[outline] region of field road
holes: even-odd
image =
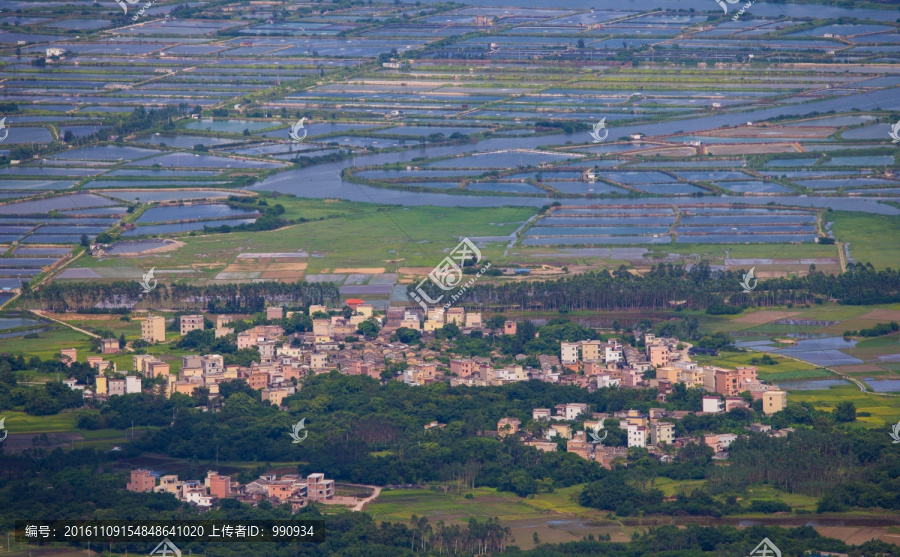
[[[75,326],[60,320],[49,317],[40,310],[31,309],[30,312],[41,318],[49,320],[65,326],[71,329],[94,338],[101,338],[100,336]]]
[[[372,494],[368,497],[359,501],[352,509],[354,511],[362,511],[365,505],[372,501],[380,495],[381,491],[381,487],[365,485],[364,487],[369,488],[373,490]]]

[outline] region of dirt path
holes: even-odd
[[[382,487],[365,485],[364,487],[369,488],[373,490],[372,494],[368,497],[359,501],[351,510],[359,512],[363,510],[365,505],[377,498],[380,495]]]
[[[71,329],[94,338],[101,338],[100,336],[75,326],[65,322],[48,316],[44,314],[41,310],[37,310],[31,309],[30,312],[41,318],[49,320],[65,326]]]

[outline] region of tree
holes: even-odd
[[[436,331],[436,336],[439,338],[453,339],[460,335],[460,330],[456,323],[450,322],[445,324],[442,328]]]
[[[88,236],[86,234],[82,234],[80,241],[80,244],[85,247],[87,247],[90,245],[90,241]]]
[[[417,330],[405,327],[399,327],[396,332],[397,337],[400,342],[405,344],[409,344],[421,338],[421,333]]]
[[[380,327],[377,321],[373,318],[369,318],[359,324],[358,327],[357,332],[363,335],[369,339],[373,339],[377,337],[380,330]]]
[[[486,325],[488,329],[498,329],[502,331],[506,320],[506,316],[502,315],[495,315],[489,318]]]
[[[844,423],[856,421],[856,409],[855,404],[851,401],[845,401],[838,404],[834,412],[834,417],[835,421]]]

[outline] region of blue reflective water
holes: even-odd
[[[900,391],[900,380],[896,379],[887,379],[863,378],[866,384],[872,387],[873,390],[877,392],[896,392]]]

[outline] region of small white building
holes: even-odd
[[[129,375],[125,378],[126,380],[125,391],[126,394],[136,394],[141,392],[142,388],[141,376],[137,375]]]
[[[597,380],[597,387],[600,388],[618,387],[621,382],[621,378],[617,377],[612,377],[611,374],[605,373],[601,373],[596,376]]]
[[[722,403],[718,396],[709,396],[707,395],[702,397],[702,412],[707,413],[718,413],[722,411]]]
[[[541,421],[539,420],[549,421],[551,414],[551,410],[548,408],[534,408],[533,411],[533,421]]]

